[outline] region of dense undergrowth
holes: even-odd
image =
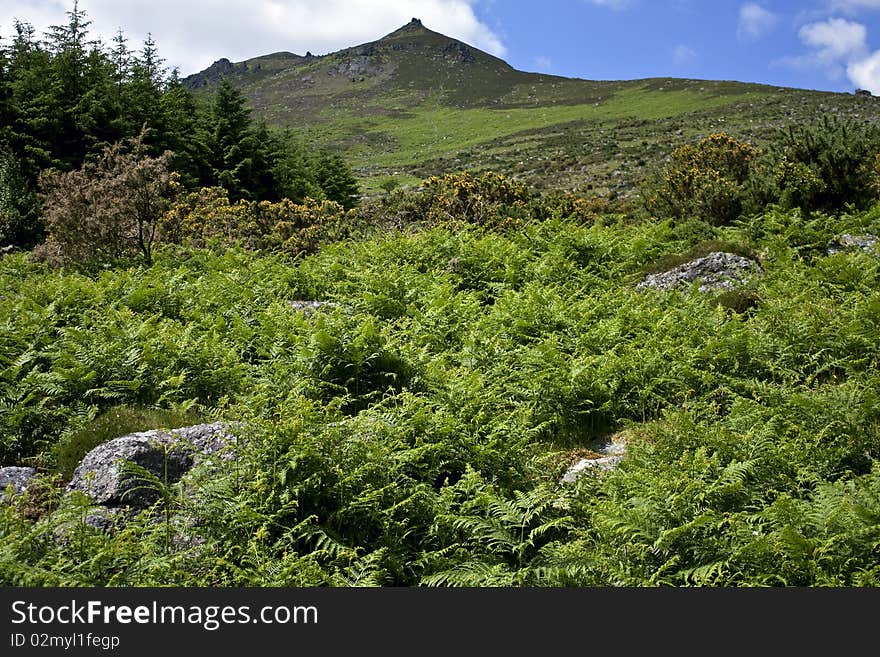
[[[361,586],[365,585],[866,586],[880,583],[880,290],[877,257],[859,250],[827,254],[841,233],[880,233],[880,207],[836,216],[775,209],[722,227],[694,221],[631,221],[624,217],[541,216],[519,203],[514,225],[445,223],[327,244],[311,256],[165,244],[157,247],[152,265],[77,271],[53,270],[18,253],[0,257],[0,464],[37,466],[45,480],[29,497],[0,510],[0,582],[13,585]],[[243,420],[237,460],[219,472],[207,472],[194,493],[168,495],[175,539],[148,513],[109,534],[86,523],[86,501],[59,502],[66,473],[91,423],[112,434],[114,417],[129,417],[152,408],[156,427],[197,418]],[[763,274],[739,293],[637,292],[635,286],[656,263],[718,243],[760,257]],[[618,433],[628,441],[628,456],[616,470],[562,484],[562,474],[595,439]],[[335,301],[308,315],[290,306],[292,300]]]

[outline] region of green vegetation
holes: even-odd
[[[697,144],[681,146],[672,153],[670,163],[665,167],[659,180],[653,183],[643,195],[648,209],[659,216],[670,216],[680,219],[690,217],[701,217],[717,224],[727,224],[740,216],[746,208],[749,200],[749,184],[754,178],[759,151],[750,145],[738,142],[727,134],[720,133],[708,136]]]
[[[138,138],[106,148],[96,161],[87,161],[79,170],[62,173],[54,170],[42,173],[40,181],[44,222],[48,233],[46,241],[35,253],[59,264],[99,260],[104,264],[128,257],[140,257],[150,264],[154,244],[157,240],[159,218],[167,211],[178,188],[179,176],[168,169],[173,154],[169,151],[156,158],[147,156],[144,130]]]
[[[11,44],[0,44],[0,247],[32,248],[46,237],[45,215],[60,216],[42,205],[38,186],[41,176],[57,191],[75,185],[82,196],[88,196],[81,181],[73,185],[76,178],[92,177],[95,172],[90,160],[107,157],[108,149],[118,149],[122,142],[140,137],[140,164],[163,157],[186,191],[222,185],[234,199],[277,201],[285,197],[302,203],[307,198],[336,201],[348,209],[358,200],[360,190],[348,164],[340,156],[302,147],[290,134],[254,121],[241,93],[224,82],[207,98],[196,98],[181,82],[176,70],[168,74],[154,42],[148,37],[139,53],[130,52],[120,31],[111,50],[89,37],[87,15],[74,3],[66,25],[54,26],[45,39],[37,39],[30,24],[19,21]],[[150,240],[141,240],[140,249],[149,260]],[[118,170],[117,180],[135,173]],[[136,220],[154,222],[156,216]]]
[[[413,68],[348,67],[350,53],[328,59],[279,54],[264,59],[262,73],[217,63],[216,92],[193,151],[179,122],[151,123],[149,111],[196,102],[173,78],[155,87],[156,47],[149,40],[122,89],[143,100],[125,106],[138,111],[111,140],[58,127],[68,141],[54,151],[22,110],[32,71],[62,75],[78,51],[36,45],[21,28],[17,46],[0,52],[0,85],[12,75],[15,119],[0,137],[0,229],[44,243],[34,250],[0,253],[0,465],[32,465],[40,474],[24,494],[0,506],[0,584],[17,586],[877,586],[880,582],[880,259],[876,250],[843,247],[841,236],[880,236],[879,145],[871,121],[810,124],[769,136],[761,147],[726,132],[688,133],[640,165],[656,174],[642,189],[651,212],[601,189],[544,191],[484,166],[421,178],[416,190],[403,187],[413,171],[383,173],[381,197],[359,201],[346,163],[332,154],[311,153],[251,119],[239,87],[242,80],[283,75],[290,62],[317,70],[347,64],[321,86],[378,88],[401,70],[422,99],[398,111],[418,117],[432,88]],[[435,65],[450,83],[474,65],[507,105],[489,110],[455,86],[437,112],[461,119],[459,139],[482,158],[480,134],[500,112],[509,113],[519,133],[498,132],[491,149],[507,158],[512,144],[585,150],[570,135],[610,131],[585,158],[653,150],[670,132],[647,142],[644,131],[752,102],[734,83],[706,83],[708,99],[688,81],[614,82],[616,98],[605,98],[602,85],[544,77],[556,108],[528,109],[532,79],[477,51],[452,47]],[[97,522],[89,498],[64,492],[75,463],[91,448],[124,433],[216,420],[235,422],[235,459],[195,466],[185,484],[137,465],[126,469],[159,499],[153,507],[114,524]],[[644,277],[718,250],[757,260],[761,273],[732,291],[637,290]],[[611,439],[627,446],[619,466],[564,481],[568,468]],[[451,41],[412,25],[388,37],[397,45],[435,48]],[[91,56],[104,64],[129,58],[121,34],[113,51]],[[42,172],[41,195],[16,194]],[[563,116],[572,130],[542,134]],[[409,147],[420,148],[431,136],[413,131]],[[75,7],[67,31],[83,29]],[[149,247],[130,238],[150,233]]]
[[[656,216],[668,216],[680,219],[698,217],[721,225],[729,223],[744,214],[753,214],[772,202],[785,209],[797,208],[807,213],[816,210],[834,212],[846,207],[864,209],[878,199],[878,153],[880,149],[880,128],[869,122],[824,117],[820,120],[791,127],[775,134],[775,147],[763,152],[724,133],[711,134],[694,145],[687,144],[674,150],[667,165],[643,183],[642,194],[646,208]]]
[[[255,116],[271,125],[287,128],[304,141],[346,152],[367,195],[381,196],[390,177],[399,179],[403,185],[416,186],[420,179],[462,170],[493,171],[515,177],[540,190],[565,190],[623,198],[633,197],[637,183],[676,148],[724,131],[739,141],[768,149],[779,129],[811,122],[820,115],[876,122],[875,98],[733,82],[660,78],[628,81],[579,80],[518,71],[498,59],[414,22],[377,41],[318,57],[303,57],[289,53],[276,53],[237,63],[222,60],[183,81],[200,96],[209,94],[224,77],[245,96]]]
[[[58,473],[69,480],[75,468],[86,454],[95,447],[117,437],[149,429],[160,428],[172,429],[197,424],[199,420],[198,416],[185,406],[171,409],[136,407],[122,405],[111,407],[96,416],[93,411],[79,417],[68,425],[68,429],[51,449],[47,461],[54,463]]]
[[[40,541],[46,527],[71,522],[66,504],[34,521],[14,506],[3,511],[2,580],[10,584],[395,585],[873,585],[877,583],[878,457],[878,258],[861,251],[825,254],[839,234],[880,232],[880,208],[836,216],[775,210],[722,227],[703,226],[714,239],[762,254],[764,274],[753,286],[749,312],[728,312],[713,295],[638,293],[633,285],[661,258],[707,247],[669,221],[634,222],[622,216],[583,221],[535,198],[515,229],[460,221],[336,242],[305,258],[226,248],[158,247],[153,265],[111,269],[89,276],[29,262],[23,254],[0,259],[2,286],[2,410],[4,463],[37,463],[49,473],[90,422],[122,404],[157,409],[190,408],[202,417],[246,421],[234,467],[206,475],[190,498],[174,495],[173,515],[158,527],[145,516],[112,533],[77,524],[81,542]],[[563,485],[560,476],[597,438],[625,430],[629,454],[617,470]],[[295,311],[288,301],[309,298],[337,302],[308,316]],[[169,539],[169,527],[199,536],[196,543]]]
[[[876,125],[823,117],[821,122],[792,126],[780,136],[779,157],[774,170],[775,180],[784,206],[833,211],[847,204],[863,209],[877,198],[877,154],[880,149],[880,130]]]

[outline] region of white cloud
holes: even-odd
[[[741,6],[740,11],[739,22],[737,34],[740,39],[749,40],[755,40],[760,38],[770,32],[777,24],[779,20],[778,16],[756,3],[751,2]]]
[[[865,37],[860,45],[857,40],[858,34],[852,33],[852,47],[848,48],[844,42],[839,42],[840,58],[845,61],[845,73],[850,82],[857,88],[866,89],[876,95],[880,95],[880,51],[869,52],[867,44],[867,30],[865,30]],[[866,12],[880,10],[880,0],[828,0],[827,6],[830,11],[838,11],[851,16]]]
[[[799,31],[799,36],[802,42],[812,50],[808,53],[800,56],[788,57],[772,62],[775,64],[800,69],[816,69],[823,70],[826,76],[834,81],[842,78],[849,64],[864,58],[868,55],[867,36],[867,28],[862,24],[838,18],[834,18],[826,21],[811,23],[803,26]]]
[[[626,8],[632,4],[633,0],[586,0],[588,3],[599,7],[608,8],[615,10],[621,10]]]
[[[812,52],[802,56],[786,58],[777,63],[795,67],[824,69],[827,76],[832,79],[841,79],[845,75],[856,87],[869,90],[876,95],[880,95],[880,51],[870,52],[868,45],[868,31],[865,25],[838,18],[834,18],[826,21],[807,24],[800,29],[799,35],[803,43],[812,48]],[[871,5],[880,8],[880,1],[863,0],[849,4]]]
[[[426,28],[454,37],[498,56],[503,56],[507,51],[501,40],[474,12],[475,0],[200,0],[194,3],[175,0],[80,0],[79,6],[91,21],[90,34],[109,42],[120,27],[129,39],[129,47],[136,49],[149,32],[169,66],[179,66],[183,75],[201,70],[222,56],[237,61],[277,51],[323,54],[380,38],[416,17],[421,19]],[[12,34],[13,17],[29,22],[41,33],[51,24],[63,24],[72,3],[59,0],[4,0],[0,13],[0,34]]]
[[[807,45],[815,49],[815,55],[823,62],[840,62],[864,55],[867,50],[867,28],[862,24],[837,18],[826,21],[804,25],[799,32],[800,39]]]
[[[672,55],[674,63],[679,66],[685,65],[691,63],[697,59],[697,53],[691,48],[684,44],[678,44],[673,48]]]
[[[880,95],[880,50],[861,60],[851,63],[847,68],[847,74],[849,78],[858,88],[865,89],[876,95]]]

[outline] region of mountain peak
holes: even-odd
[[[431,32],[426,28],[425,28],[421,20],[417,18],[412,18],[410,22],[406,24],[394,31],[386,35],[385,39],[401,36],[409,36],[425,34]]]

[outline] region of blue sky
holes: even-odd
[[[87,12],[93,34],[107,41],[121,28],[135,49],[148,33],[152,35],[168,65],[178,67],[184,75],[200,70],[223,56],[235,61],[281,50],[319,54],[374,40],[418,16],[428,28],[453,36],[508,60],[515,68],[590,79],[628,79],[662,76],[748,81],[821,90],[850,92],[861,87],[880,95],[880,0],[544,0],[540,2],[508,0],[80,0],[80,8]],[[39,31],[64,21],[73,0],[1,0],[0,5],[0,35],[11,36],[14,17],[31,23]]]
[[[598,0],[544,0],[539,3],[501,1],[477,4],[478,16],[491,27],[508,50],[506,58],[518,68],[593,79],[625,79],[662,76],[736,80],[835,91],[850,91],[873,82],[876,92],[880,93],[880,37],[880,0],[830,1],[787,1],[742,2],[735,0]]]

